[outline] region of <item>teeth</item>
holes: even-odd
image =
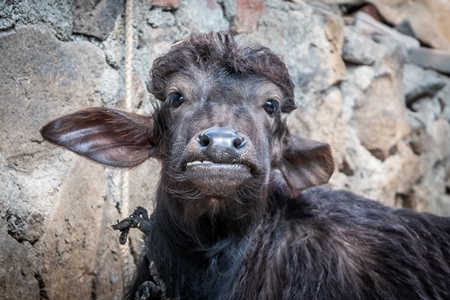
[[[189,162],[188,161],[187,166],[197,165],[204,164],[214,164],[213,162],[209,161],[194,161],[193,162]]]

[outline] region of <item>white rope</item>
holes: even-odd
[[[132,69],[133,47],[133,0],[126,0],[126,18],[125,31],[126,35],[125,40],[125,97],[125,105],[127,111],[131,111],[132,107]]]
[[[125,61],[124,74],[125,90],[124,88],[125,96],[125,111],[132,111],[132,69],[133,47],[133,0],[126,0],[125,15]],[[130,214],[129,207],[129,172],[126,170],[121,170],[121,219],[127,218]],[[131,275],[131,268],[129,259],[130,251],[129,243],[128,242],[121,246],[122,264],[122,274],[124,286],[125,287]]]

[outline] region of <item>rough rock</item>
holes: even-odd
[[[237,5],[237,1],[233,0],[218,0],[217,3],[222,6],[223,12],[224,10],[224,15],[227,21],[230,22],[231,22],[233,18],[236,14]]]
[[[194,0],[189,3],[183,2],[178,11],[177,16],[177,21],[178,28],[183,34],[183,38],[187,36],[190,32],[197,31],[207,32],[208,31],[214,31],[229,30],[229,23],[224,18],[223,8],[214,0],[202,1],[198,0]]]
[[[72,32],[72,4],[70,1],[60,0],[50,0],[42,1],[34,0],[30,1],[22,0],[10,0],[6,1],[0,1],[0,31],[5,31],[27,25],[45,24],[51,31],[55,33],[56,37],[62,40],[68,40]]]
[[[355,98],[354,114],[354,118],[350,125],[355,128],[357,134],[362,145],[378,159],[383,160],[388,156],[396,152],[396,146],[409,132],[404,106],[401,82],[402,82],[402,75],[400,63],[396,59],[395,54],[391,53],[377,62],[374,67],[373,77],[370,84],[365,90],[363,98]],[[357,81],[358,77],[353,79]]]
[[[386,36],[394,40],[398,43],[404,47],[408,49],[413,48],[418,48],[420,45],[419,41],[407,35],[405,35],[390,27],[380,22],[364,12],[358,11],[355,16],[354,26],[366,35],[373,36],[381,35]]]
[[[0,269],[0,294],[2,299],[44,299],[42,293],[40,296],[40,277],[39,270],[37,266],[39,261],[32,246],[29,242],[24,242],[20,243],[9,235],[6,231],[4,224],[0,223],[0,265],[2,266]]]
[[[273,49],[283,57],[290,71],[292,78],[298,89],[297,97],[301,98],[304,90],[314,90],[314,92],[320,92],[344,80],[346,75],[345,66],[341,56],[344,26],[342,21],[339,17],[328,12],[310,7],[304,4],[300,4],[274,1],[274,2],[267,1],[265,10],[258,24],[256,32],[244,35],[247,39],[261,43]],[[281,28],[278,24],[284,24]]]
[[[77,0],[74,1],[73,20],[73,32],[90,36],[95,37],[101,40],[105,40],[109,35],[113,29],[117,19],[121,12],[125,0]]]
[[[410,61],[422,67],[426,68],[430,68],[439,71],[448,75],[450,75],[450,55],[449,51],[436,50],[422,47],[418,48],[410,49],[408,51],[408,57]]]
[[[403,1],[391,0],[372,0],[371,3],[376,6],[382,16],[391,24],[397,25],[406,19],[410,22],[418,39],[434,48],[445,50],[450,50],[450,19],[447,17],[450,13],[450,3],[446,1],[412,0]]]
[[[163,11],[163,9],[161,8],[156,8],[154,9],[153,9],[149,12],[147,21],[149,25],[153,28],[157,28],[170,26],[174,26],[176,21],[176,20],[172,13]]]
[[[375,62],[377,46],[375,42],[358,32],[356,28],[352,27],[345,27],[344,43],[342,49],[342,57],[345,62],[354,64],[371,65]]]
[[[47,121],[65,113],[88,106],[101,104],[96,94],[96,88],[106,64],[101,50],[87,42],[60,43],[46,27],[21,27],[16,33],[3,36],[0,42],[0,55],[4,58],[0,63],[1,108],[2,129],[0,134],[2,138],[0,171],[3,175],[0,181],[2,222],[8,223],[8,237],[20,243],[30,245],[27,250],[34,258],[35,270],[23,269],[23,276],[33,278],[34,282],[28,293],[39,293],[39,288],[51,298],[70,298],[74,295],[80,295],[80,299],[86,299],[98,290],[106,298],[121,295],[120,260],[108,253],[119,252],[114,233],[104,229],[118,218],[117,209],[103,198],[105,182],[103,168],[76,157],[70,153],[64,153],[42,141],[38,130]],[[15,299],[32,299],[36,297],[18,297]],[[110,280],[111,274],[117,277],[115,282]],[[107,206],[111,212],[105,214]],[[39,273],[39,280],[34,279]],[[94,285],[96,281],[103,283]]]
[[[161,8],[164,10],[168,10],[170,11],[178,9],[180,5],[180,0],[150,0],[151,6]]]
[[[264,1],[262,0],[237,0],[236,5],[236,12],[231,25],[230,30],[235,33],[242,33],[251,32],[255,30],[258,22],[265,8]]]
[[[422,69],[414,65],[409,64],[405,66],[404,79],[403,81],[404,85],[404,91],[406,103],[409,107],[414,101],[426,97],[432,98],[447,84],[442,78],[438,77],[435,73],[430,71],[426,72]]]

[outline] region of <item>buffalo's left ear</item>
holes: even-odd
[[[295,195],[306,188],[327,183],[334,170],[334,164],[331,150],[328,144],[318,142],[299,138],[293,135],[285,137],[281,152],[281,158],[278,162],[277,167],[281,172],[283,178],[290,190],[291,195]]]

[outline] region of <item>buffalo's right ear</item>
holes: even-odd
[[[92,108],[83,110],[64,116],[49,123],[40,130],[42,136],[49,141],[53,143],[67,148],[81,155],[103,164],[116,167],[130,167],[138,165],[148,158],[156,153],[157,149],[152,118],[107,108]]]

